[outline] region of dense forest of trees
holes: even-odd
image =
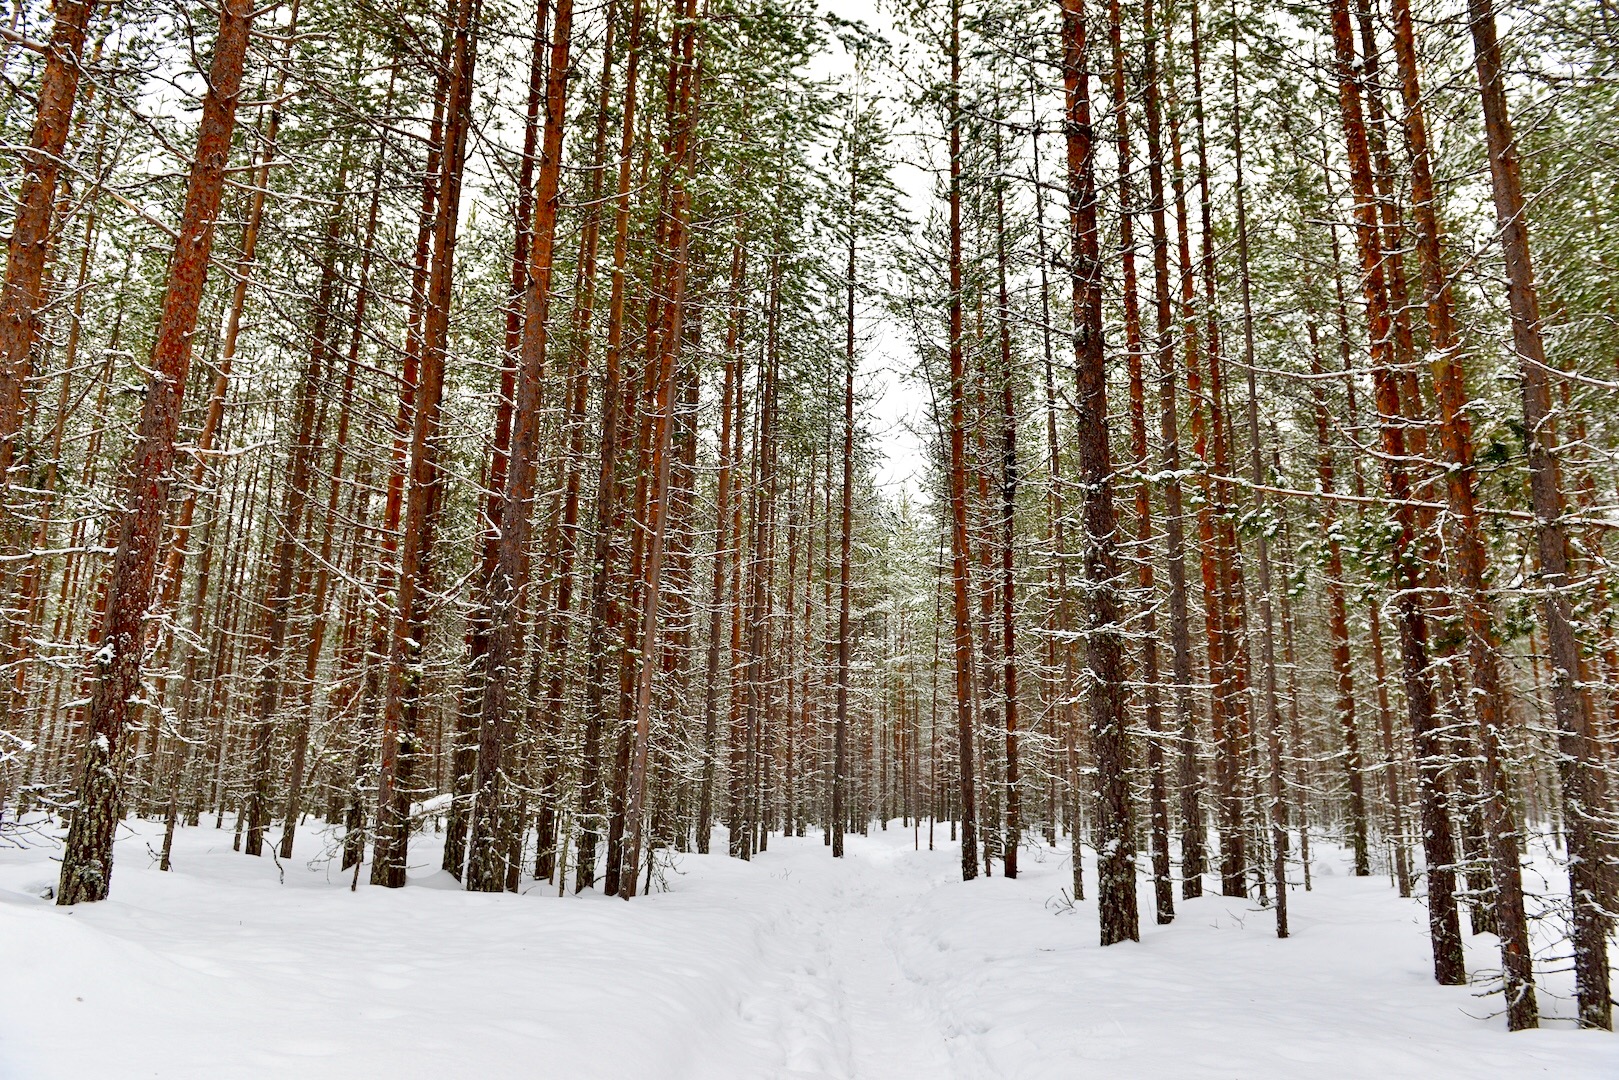
[[[1605,0],[1329,0],[1276,6],[1235,0],[892,0],[865,23],[821,14],[809,0],[271,0],[10,1],[0,27],[0,226],[9,238],[0,311],[0,838],[63,845],[59,903],[106,898],[119,822],[134,814],[177,828],[231,828],[244,855],[290,858],[296,831],[315,828],[355,885],[402,886],[420,830],[444,832],[443,867],[474,891],[656,889],[671,854],[719,845],[744,860],[789,836],[912,827],[918,843],[960,843],[963,876],[1017,873],[1019,851],[1067,837],[1097,853],[1094,878],[1103,944],[1139,936],[1138,876],[1160,924],[1207,884],[1270,909],[1281,937],[1323,840],[1428,905],[1435,979],[1464,983],[1463,930],[1499,936],[1501,1008],[1514,1029],[1537,1025],[1536,967],[1573,965],[1582,1025],[1611,1028],[1607,943],[1618,906],[1619,630],[1610,546],[1619,473],[1619,237],[1603,226],[1619,188],[1619,16]],[[902,362],[929,468],[914,484],[884,484],[867,372]],[[1566,925],[1564,953],[1533,955],[1534,918]],[[1567,867],[1566,888],[1524,870],[1542,855]]]

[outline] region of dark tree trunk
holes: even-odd
[[[730,273],[730,306],[726,336],[718,450],[720,459],[716,489],[716,535],[704,683],[703,765],[696,830],[696,844],[699,854],[709,852],[714,811],[714,791],[719,751],[718,718],[718,688],[722,628],[729,580],[728,565],[736,556],[732,549],[740,540],[730,529],[732,513],[732,476],[737,463],[733,453],[733,422],[740,414],[740,343],[745,310],[743,293],[746,277],[745,222],[739,213],[736,221]]]
[[[1417,535],[1410,482],[1406,470],[1403,412],[1393,368],[1391,323],[1384,274],[1376,200],[1360,94],[1352,28],[1346,0],[1332,0],[1332,25],[1343,126],[1347,140],[1359,254],[1371,336],[1373,375],[1379,414],[1385,479],[1398,527],[1394,552],[1398,584],[1395,600],[1408,714],[1419,761],[1423,840],[1427,862],[1429,919],[1436,981],[1446,985],[1461,985],[1466,979],[1455,894],[1454,839],[1447,809],[1445,759],[1428,670],[1427,623],[1419,602],[1424,569],[1418,564]]]
[[[951,542],[953,594],[955,677],[961,828],[961,863],[964,881],[977,878],[977,804],[974,773],[972,674],[972,629],[969,596],[965,430],[965,358],[964,353],[962,236],[961,213],[962,128],[960,33],[960,0],[951,0],[949,120],[950,162],[949,189],[949,312],[950,402],[949,407]]]
[[[676,373],[682,346],[690,249],[689,211],[692,141],[700,100],[701,66],[697,57],[698,31],[695,0],[685,0],[678,36],[671,42],[674,130],[667,148],[671,183],[665,244],[669,251],[658,335],[648,337],[649,386],[655,387],[650,445],[652,452],[648,478],[651,488],[647,522],[648,547],[641,587],[642,618],[639,633],[639,667],[635,686],[633,742],[626,813],[627,841],[619,895],[628,900],[636,894],[644,827],[643,810],[649,753],[653,681],[658,665],[659,608],[671,496],[672,444],[676,420]],[[650,377],[655,356],[658,364],[654,382]]]
[[[1016,878],[1022,829],[1017,694],[1015,535],[1015,517],[1018,480],[1016,399],[1011,334],[1011,307],[1008,286],[1004,184],[996,183],[996,240],[998,331],[1001,367],[1001,410],[1002,434],[1000,572],[1002,684],[1006,748],[1005,771],[1005,813],[1006,831],[1003,856],[1005,877]],[[1002,152],[1000,127],[995,128],[996,173],[1001,171]]]
[[[1197,751],[1196,714],[1192,691],[1192,660],[1185,562],[1184,519],[1176,384],[1172,300],[1170,283],[1158,65],[1152,0],[1143,3],[1145,50],[1144,87],[1153,260],[1160,431],[1162,468],[1165,474],[1165,541],[1169,586],[1169,618],[1176,705],[1176,734],[1180,755],[1177,783],[1181,824],[1182,896],[1192,898],[1201,895],[1204,864],[1204,832],[1200,793],[1201,782]]]
[[[589,396],[591,331],[596,299],[602,198],[605,182],[617,6],[609,2],[590,174],[587,185],[589,203],[580,242],[577,300],[573,318],[574,350],[568,391],[567,466],[556,560],[557,591],[554,614],[548,625],[542,662],[538,657],[530,679],[538,679],[543,667],[548,672],[543,707],[537,698],[529,702],[529,711],[544,707],[542,749],[544,760],[536,819],[536,878],[551,879],[556,858],[557,808],[563,764],[562,728],[570,639],[568,616],[572,609],[579,538],[579,507],[585,461],[586,411]]]
[[[453,10],[455,32],[446,98],[446,117],[438,187],[438,208],[432,233],[431,266],[426,291],[421,336],[421,359],[411,431],[408,492],[386,669],[376,837],[373,849],[372,884],[396,888],[405,885],[411,796],[416,793],[415,760],[419,748],[417,732],[433,534],[442,504],[443,472],[440,462],[440,425],[460,195],[470,117],[479,0],[458,0]]]
[[[485,595],[488,648],[480,708],[466,887],[473,891],[502,891],[507,875],[501,844],[502,770],[517,707],[510,691],[519,684],[525,625],[521,612],[530,569],[529,549],[540,434],[540,403],[550,338],[549,327],[569,66],[572,37],[573,0],[557,0],[546,85],[545,119],[530,261],[526,277],[509,468],[499,518],[495,562]]]
[[[1394,0],[1395,48],[1406,112],[1405,130],[1412,163],[1412,198],[1431,346],[1434,391],[1440,407],[1440,435],[1450,467],[1445,470],[1447,494],[1458,540],[1453,570],[1460,586],[1455,597],[1461,608],[1472,678],[1471,699],[1479,728],[1485,824],[1494,886],[1496,924],[1501,946],[1509,1029],[1514,1031],[1539,1025],[1519,859],[1519,845],[1502,758],[1504,701],[1499,668],[1499,646],[1486,583],[1486,556],[1477,504],[1472,435],[1466,410],[1465,359],[1454,319],[1454,307],[1441,244],[1409,0]]]
[[[1181,283],[1182,330],[1191,441],[1199,467],[1197,479],[1197,520],[1200,585],[1204,603],[1204,623],[1207,648],[1211,741],[1216,748],[1214,763],[1215,807],[1221,831],[1222,890],[1231,879],[1223,872],[1230,867],[1230,834],[1222,815],[1231,802],[1227,799],[1229,776],[1225,768],[1229,755],[1223,748],[1227,743],[1228,703],[1220,688],[1227,684],[1229,662],[1226,646],[1223,609],[1228,594],[1223,585],[1214,513],[1217,491],[1210,478],[1213,471],[1206,406],[1209,402],[1202,373],[1196,301],[1197,268],[1191,254],[1189,221],[1179,123],[1178,100],[1171,82],[1170,113],[1171,174],[1177,224],[1177,252]],[[1202,880],[1188,870],[1183,873],[1183,897],[1202,896]],[[1182,758],[1183,794],[1187,773],[1196,771],[1196,751],[1188,750]],[[1205,845],[1201,821],[1185,820],[1189,838],[1194,826],[1198,831],[1195,841],[1200,857]],[[1238,891],[1243,892],[1241,881],[1233,883]]]
[[[1603,850],[1599,823],[1605,784],[1589,703],[1581,687],[1583,662],[1574,629],[1569,596],[1568,540],[1561,521],[1566,505],[1556,454],[1557,446],[1520,167],[1507,101],[1492,0],[1469,0],[1469,18],[1488,147],[1493,197],[1505,261],[1514,351],[1518,353],[1533,507],[1542,582],[1542,607],[1552,672],[1551,697],[1559,735],[1559,768],[1568,841],[1576,986],[1581,1026],[1611,1029],[1612,1019],[1603,895]],[[1515,842],[1510,833],[1500,839],[1515,846],[1507,854],[1516,868]]]
[[[1256,538],[1264,701],[1271,830],[1272,882],[1275,892],[1277,937],[1285,939],[1289,935],[1286,863],[1289,843],[1287,806],[1283,788],[1281,720],[1278,705],[1271,561],[1265,472],[1258,417],[1258,396],[1252,307],[1249,240],[1244,183],[1240,82],[1236,50],[1240,33],[1239,24],[1233,19],[1232,87],[1238,248],[1247,391],[1246,411],[1250,456],[1250,474],[1254,485],[1255,511],[1260,520]]]
[[[328,222],[314,304],[310,351],[299,380],[293,422],[293,437],[287,454],[288,484],[280,499],[274,561],[264,602],[267,641],[257,680],[254,709],[252,785],[247,804],[246,854],[259,856],[272,813],[270,807],[277,711],[287,679],[283,669],[295,599],[303,593],[295,587],[305,541],[306,518],[319,435],[316,421],[321,391],[333,353],[330,338],[342,201],[340,196]],[[343,191],[344,178],[340,175],[336,189]]]
[[[579,813],[580,828],[576,859],[576,892],[595,885],[598,845],[601,836],[603,792],[603,743],[610,642],[618,633],[623,611],[613,592],[617,577],[617,537],[622,512],[618,456],[628,438],[630,419],[624,416],[623,341],[632,172],[643,6],[641,0],[633,0],[629,27],[615,211],[613,267],[610,284],[608,326],[603,383],[602,439],[594,520],[594,527]]]
[[[1190,7],[1190,49],[1193,86],[1193,115],[1197,154],[1197,181],[1201,219],[1200,264],[1204,295],[1206,382],[1202,395],[1208,411],[1207,439],[1202,457],[1213,473],[1206,481],[1210,505],[1200,513],[1200,531],[1206,534],[1205,584],[1211,650],[1216,776],[1219,796],[1222,894],[1235,897],[1247,895],[1246,876],[1249,866],[1247,821],[1243,764],[1250,744],[1249,662],[1243,626],[1246,606],[1235,528],[1231,432],[1224,383],[1224,370],[1217,302],[1217,264],[1203,88],[1200,7],[1195,0]],[[1189,376],[1189,392],[1198,397]]]
[[[1110,450],[1108,443],[1105,358],[1102,331],[1102,289],[1094,166],[1084,0],[1062,0],[1062,26],[1067,174],[1073,264],[1072,277],[1076,395],[1076,454],[1084,501],[1086,592],[1085,630],[1091,683],[1087,701],[1097,773],[1098,901],[1102,945],[1139,938],[1135,873],[1135,847],[1128,774],[1129,753],[1124,692],[1125,680]]]
[[[1146,478],[1149,472],[1144,354],[1135,259],[1135,229],[1125,64],[1119,1],[1109,0],[1109,36],[1112,49],[1111,80],[1119,184],[1120,242],[1130,409],[1132,466],[1136,473],[1135,496],[1137,584],[1139,592],[1141,648],[1140,670],[1148,735],[1146,749],[1150,852],[1155,901],[1155,921],[1162,926],[1174,920],[1174,906],[1170,864],[1168,795],[1162,737],[1163,733],[1152,544],[1151,482]]]
[[[535,6],[535,26],[530,57],[523,146],[520,160],[514,218],[514,246],[505,311],[504,351],[490,460],[487,470],[481,560],[475,586],[478,601],[467,622],[467,669],[451,752],[452,788],[441,866],[459,880],[466,862],[469,815],[478,748],[475,740],[483,710],[482,699],[488,673],[490,590],[500,559],[501,517],[506,495],[517,380],[525,333],[526,300],[529,294],[530,252],[534,235],[534,171],[538,157],[541,108],[545,104],[549,1],[541,0]]]
[[[856,360],[856,272],[858,204],[860,199],[858,136],[853,135],[850,139],[849,182],[849,208],[845,292],[845,329],[844,386],[842,400],[842,473],[839,527],[839,599],[836,647],[837,661],[831,821],[833,858],[843,858],[848,779],[848,741],[850,665],[851,600],[854,455],[854,391]]]
[[[1318,487],[1325,497],[1321,503],[1320,533],[1326,538],[1327,560],[1325,585],[1331,665],[1335,690],[1335,716],[1343,738],[1343,762],[1350,798],[1350,840],[1356,877],[1370,874],[1363,763],[1358,735],[1341,540],[1334,501],[1336,472],[1329,433],[1332,422],[1321,378],[1324,374],[1319,353],[1317,331],[1313,322],[1309,325],[1312,347],[1311,387],[1314,405],[1318,451]]]

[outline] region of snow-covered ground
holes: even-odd
[[[820,839],[777,840],[751,863],[687,854],[665,873],[668,890],[629,903],[595,896],[559,898],[546,886],[518,895],[467,895],[441,872],[432,836],[413,843],[411,888],[348,890],[348,877],[317,858],[325,840],[312,828],[301,832],[299,858],[278,865],[232,852],[230,831],[182,830],[172,874],[154,868],[159,829],[139,823],[119,841],[112,900],[63,910],[39,896],[56,881],[52,849],[0,850],[0,1075],[9,1080],[160,1077],[434,1078],[523,1076],[657,1078],[875,1077],[1376,1078],[1619,1077],[1619,1038],[1559,1024],[1509,1036],[1491,998],[1432,984],[1422,907],[1399,899],[1384,880],[1346,877],[1340,858],[1323,861],[1314,892],[1292,894],[1292,939],[1277,941],[1269,912],[1218,896],[1181,904],[1173,926],[1151,925],[1150,889],[1142,888],[1142,942],[1100,949],[1093,903],[1063,904],[1070,869],[1063,851],[1027,849],[1023,877],[960,882],[956,849],[939,829],[937,851],[900,826],[849,841],[848,858],[834,863]],[[1568,975],[1554,973],[1542,996],[1543,1011],[1569,1016]],[[1469,942],[1471,968],[1490,968],[1492,937]]]

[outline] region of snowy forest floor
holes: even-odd
[[[1398,897],[1386,879],[1347,877],[1342,851],[1318,853],[1315,891],[1292,893],[1292,939],[1276,940],[1270,911],[1218,895],[1180,903],[1172,926],[1152,925],[1150,883],[1142,883],[1142,942],[1100,949],[1093,902],[1065,903],[1070,871],[1065,850],[1026,847],[1021,877],[961,882],[957,846],[898,826],[849,839],[848,857],[835,863],[819,838],[777,839],[749,864],[720,856],[679,855],[661,871],[665,890],[629,903],[592,895],[562,898],[542,883],[521,894],[470,895],[440,871],[437,837],[415,838],[410,888],[349,890],[349,877],[323,858],[328,837],[308,826],[290,863],[233,853],[230,830],[182,829],[171,874],[155,869],[162,826],[136,822],[118,841],[112,900],[62,910],[41,896],[56,883],[53,847],[0,850],[0,1077],[16,1080],[98,1077],[623,1077],[627,1078],[918,1077],[1490,1078],[1548,1075],[1564,1080],[1619,1076],[1619,1040],[1553,1020],[1541,1031],[1508,1035],[1493,998],[1431,982],[1423,907]],[[1568,1017],[1571,976],[1554,972],[1542,988],[1542,1011]],[[1491,936],[1469,939],[1469,969],[1486,976],[1496,964]]]

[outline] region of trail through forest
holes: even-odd
[[[348,889],[348,877],[321,857],[331,837],[301,832],[293,860],[246,860],[232,854],[230,830],[185,829],[175,846],[175,872],[159,873],[145,856],[162,838],[140,823],[119,839],[120,889],[108,903],[64,909],[39,896],[56,882],[45,848],[0,853],[0,1077],[213,1077],[237,1075],[408,1079],[453,1076],[942,1078],[1229,1075],[1247,1077],[1612,1077],[1619,1064],[1612,1040],[1550,1020],[1542,1031],[1509,1035],[1494,999],[1429,979],[1423,908],[1377,879],[1354,879],[1350,854],[1331,847],[1316,860],[1316,889],[1294,896],[1294,938],[1275,941],[1266,914],[1243,900],[1211,896],[1187,902],[1173,927],[1144,926],[1141,943],[1102,950],[1094,938],[1094,903],[1066,904],[1067,849],[1026,846],[1020,879],[960,880],[957,845],[898,824],[849,838],[846,859],[830,859],[819,835],[776,839],[751,861],[685,854],[655,869],[655,890],[637,905],[589,893],[563,898],[527,880],[521,894],[467,894],[444,872],[430,831],[404,890]],[[1543,980],[1549,1013],[1573,1014],[1567,972]],[[1487,967],[1494,938],[1471,938],[1469,963]]]

